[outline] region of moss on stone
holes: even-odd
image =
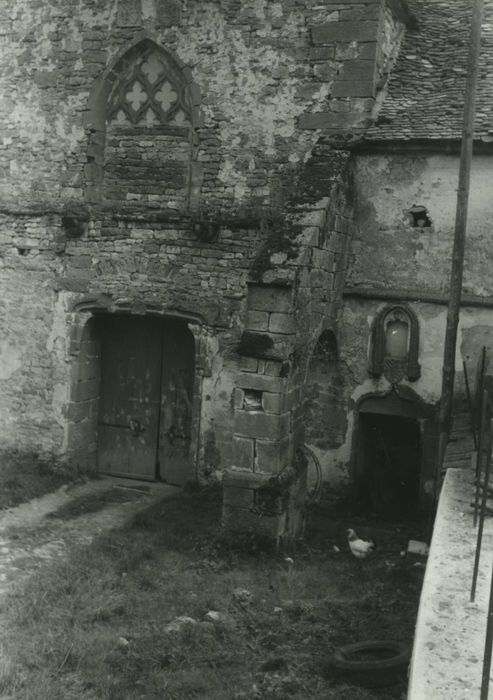
[[[264,273],[268,270],[277,268],[276,262],[271,258],[276,254],[285,254],[285,260],[295,259],[298,255],[299,245],[295,242],[296,237],[300,232],[300,227],[289,221],[286,217],[276,213],[271,213],[262,220],[261,226],[261,230],[267,232],[267,238],[258,251],[250,268],[250,279],[257,281],[261,281]]]

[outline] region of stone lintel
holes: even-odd
[[[274,393],[280,393],[286,388],[286,379],[277,376],[261,375],[252,373],[240,372],[237,381],[237,385],[243,389],[252,389]]]
[[[291,414],[287,413],[279,415],[273,414],[267,414],[263,412],[235,410],[235,432],[238,436],[272,440],[278,440],[287,435],[290,424]]]

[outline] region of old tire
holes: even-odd
[[[410,656],[409,648],[403,643],[390,640],[378,640],[352,644],[339,647],[334,653],[330,662],[330,670],[339,677],[349,683],[369,688],[383,687],[399,683],[406,677]]]

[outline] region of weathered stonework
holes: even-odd
[[[194,479],[225,477],[225,522],[238,522],[243,529],[259,518],[250,508],[277,499],[281,505],[266,527],[272,537],[290,539],[301,535],[306,466],[298,451],[305,439],[306,381],[313,349],[324,332],[337,330],[353,232],[352,171],[350,152],[333,149],[361,135],[373,116],[405,25],[392,2],[343,0],[316,7],[310,1],[241,5],[237,2],[119,1],[98,6],[86,0],[75,10],[68,1],[53,7],[27,1],[28,10],[2,9],[1,91],[0,204],[0,253],[3,324],[0,417],[4,447],[48,453],[84,469],[97,469],[102,378],[105,366],[102,327],[106,318],[156,318],[155,329],[177,320],[194,340],[194,383],[186,397],[187,434],[174,424],[166,431],[171,446],[185,441]],[[120,427],[139,437],[139,424],[133,421]],[[271,491],[258,491],[266,480]]]
[[[441,390],[443,351],[455,214],[455,201],[459,163],[458,155],[433,153],[407,153],[403,150],[395,154],[361,153],[355,159],[355,189],[356,193],[355,234],[352,238],[349,269],[346,279],[344,307],[337,332],[338,364],[336,380],[339,392],[337,401],[332,400],[326,409],[341,429],[336,438],[328,428],[323,434],[333,437],[333,444],[322,443],[312,421],[307,442],[316,452],[322,466],[325,479],[336,483],[347,478],[354,466],[360,404],[368,397],[384,400],[393,390],[392,383],[381,373],[376,376],[371,366],[371,341],[374,322],[385,309],[401,305],[415,315],[419,329],[418,371],[396,384],[413,392],[415,406],[422,402],[434,417],[428,424],[420,417],[424,444],[432,431]],[[470,384],[473,389],[481,346],[491,344],[491,313],[493,293],[489,271],[491,264],[489,247],[486,243],[492,210],[488,187],[492,156],[477,156],[473,160],[464,277],[464,291],[458,335],[456,369],[456,397],[466,399],[462,361],[466,363]],[[435,453],[425,455],[421,476],[422,502],[430,498]],[[414,226],[409,211],[415,205],[425,205],[431,221],[431,226]],[[313,376],[311,412],[323,403],[320,377]],[[327,362],[325,386],[332,367]],[[344,410],[337,411],[339,401]]]

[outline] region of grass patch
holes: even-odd
[[[105,534],[89,546],[75,549],[66,561],[53,561],[7,599],[2,612],[4,635],[0,669],[0,696],[5,700],[134,700],[145,698],[224,700],[308,700],[361,700],[402,698],[405,686],[376,692],[342,684],[329,674],[327,661],[333,649],[340,644],[386,637],[412,643],[422,572],[405,566],[398,556],[408,532],[380,523],[379,552],[361,572],[346,550],[336,553],[332,546],[339,541],[342,549],[345,529],[351,523],[333,519],[331,508],[325,503],[310,510],[306,543],[291,555],[295,563],[248,546],[235,547],[220,538],[221,493],[211,490],[179,493],[139,514],[128,527]],[[196,621],[171,632],[167,626],[180,615]],[[206,615],[211,610],[219,614],[212,622]]]
[[[34,455],[29,456],[1,453],[0,458],[0,509],[12,507],[54,491],[63,485],[75,480],[77,476],[62,469],[53,462],[38,457]]]

